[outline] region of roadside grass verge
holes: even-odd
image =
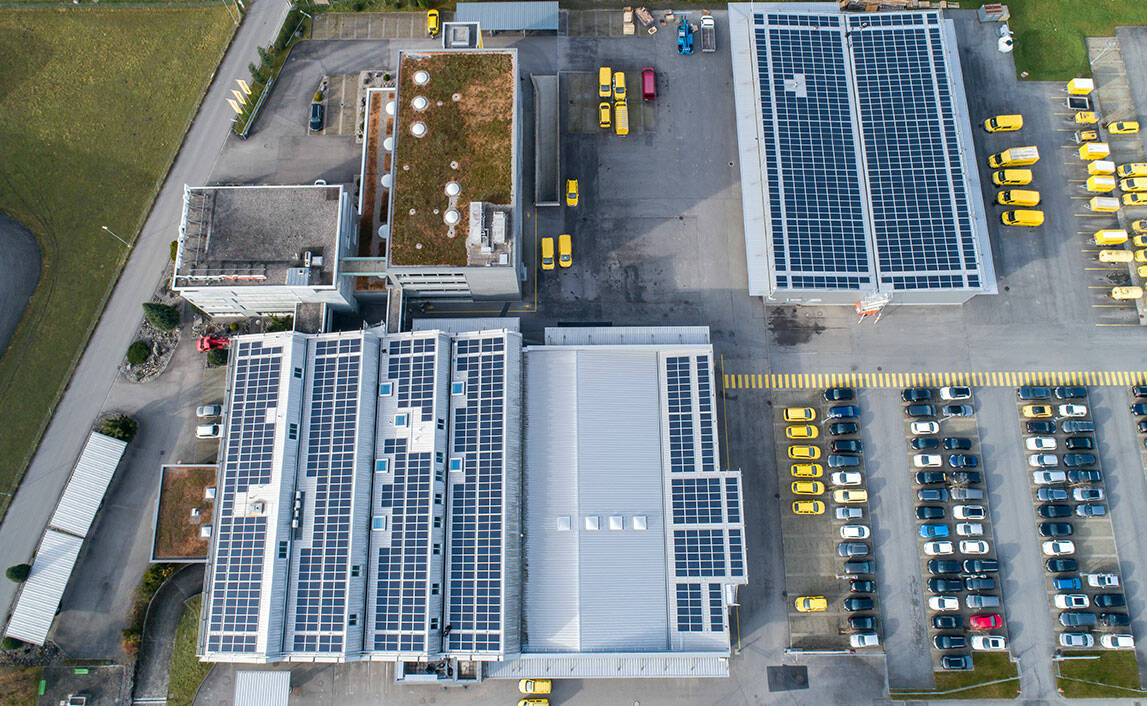
[[[199,615],[202,595],[197,595],[187,600],[175,634],[171,668],[170,672],[167,702],[168,706],[190,706],[200,685],[210,672],[213,664],[200,662],[195,654],[196,648]]]
[[[1135,651],[1130,650],[1114,650],[1098,652],[1071,652],[1072,656],[1094,656],[1098,659],[1061,660],[1057,662],[1057,683],[1065,698],[1091,698],[1102,699],[1143,697],[1145,691],[1141,689]]]
[[[1014,699],[1018,696],[1019,684],[1019,677],[1017,668],[1006,652],[981,652],[974,655],[974,670],[965,672],[936,672],[935,677],[935,689],[931,692],[900,690],[890,690],[890,697],[894,700],[948,700]]]
[[[0,14],[0,123],[0,209],[29,228],[37,238],[43,257],[42,277],[0,364],[0,482],[0,512],[5,511],[16,488],[125,261],[125,247],[101,229],[104,224],[129,242],[134,241],[235,27],[226,8],[214,7],[7,10]]]
[[[41,667],[21,667],[3,664],[0,668],[0,703],[9,706],[34,706],[37,702],[38,685],[42,672]]]

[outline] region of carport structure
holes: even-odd
[[[482,31],[547,31],[558,32],[559,9],[558,2],[540,1],[542,2],[458,2],[454,18],[454,22],[478,22]]]

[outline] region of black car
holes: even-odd
[[[914,404],[906,406],[905,413],[908,417],[916,418],[931,417],[935,417],[935,409],[933,405],[929,404]]]
[[[324,117],[324,107],[322,103],[312,103],[310,107],[309,127],[311,131],[317,132],[323,129]]]
[[[958,471],[951,474],[951,481],[955,484],[960,484],[977,485],[982,483],[982,474],[977,471]]]
[[[967,591],[989,591],[996,589],[996,583],[995,578],[983,576],[972,576],[964,579],[964,586]]]
[[[1046,421],[1027,421],[1025,424],[1025,433],[1030,434],[1054,434],[1056,431],[1056,427],[1054,422]]]
[[[866,597],[851,597],[843,599],[843,606],[846,611],[851,612],[856,612],[868,610],[872,610],[875,604],[872,598]]]
[[[876,589],[875,581],[864,579],[856,579],[849,582],[849,591],[853,593],[873,593]]]
[[[1069,495],[1066,490],[1059,488],[1040,487],[1037,491],[1037,499],[1043,502],[1060,502],[1068,499]]]
[[[967,450],[972,448],[972,444],[971,439],[954,437],[948,437],[943,440],[943,447],[947,450]]]
[[[875,565],[873,561],[869,560],[861,560],[857,561],[850,561],[844,563],[843,570],[846,575],[854,575],[873,574],[875,569]]]
[[[921,520],[942,519],[945,517],[945,511],[943,507],[937,506],[918,506],[915,512],[916,518]]]
[[[831,419],[849,419],[858,418],[860,411],[859,406],[851,405],[841,405],[828,408],[827,417]]]
[[[1099,613],[1099,620],[1103,625],[1111,627],[1116,626],[1125,626],[1130,624],[1131,622],[1129,615],[1122,613]]]
[[[974,415],[974,410],[972,406],[967,404],[950,404],[942,406],[941,411],[942,415],[946,417],[965,417]]]
[[[1067,558],[1052,558],[1045,561],[1045,567],[1047,571],[1054,573],[1074,572],[1078,570],[1078,564],[1075,559]]]
[[[836,422],[828,425],[828,431],[830,435],[837,436],[855,434],[858,432],[858,424],[854,422]]]
[[[1054,388],[1054,394],[1057,399],[1080,399],[1087,397],[1087,390],[1085,387],[1073,386],[1062,386]]]
[[[1132,414],[1139,416],[1147,416],[1147,403],[1135,403],[1130,406]]]
[[[1067,627],[1090,627],[1097,625],[1097,617],[1095,613],[1076,611],[1064,611],[1059,614],[1059,621],[1062,626]]]
[[[825,401],[831,402],[840,401],[848,401],[854,399],[854,392],[852,388],[838,387],[825,389],[824,396]]]
[[[848,620],[849,628],[854,631],[862,632],[868,632],[873,631],[876,627],[877,622],[875,616],[850,616]]]
[[[1061,428],[1064,433],[1072,433],[1095,432],[1095,426],[1093,421],[1085,420],[1070,420],[1064,420],[1061,424]]]
[[[868,555],[871,552],[869,546],[863,542],[840,542],[837,551],[839,557],[848,558]]]
[[[920,471],[915,474],[916,483],[921,485],[942,484],[947,481],[947,474],[942,471]]]
[[[932,623],[933,629],[943,630],[960,629],[963,625],[963,619],[961,615],[957,614],[939,614],[932,617]]]
[[[1142,420],[1137,423],[1137,431],[1141,433],[1147,433],[1147,420]]]
[[[910,388],[902,390],[902,400],[910,403],[924,401],[930,401],[933,397],[933,393],[931,389],[925,388]]]
[[[944,655],[941,659],[941,669],[948,671],[967,671],[973,669],[973,664],[972,657],[968,655]]]
[[[1065,440],[1065,448],[1071,450],[1086,450],[1093,449],[1095,445],[1093,439],[1089,437],[1070,437]]]
[[[938,449],[940,445],[940,440],[935,437],[916,437],[911,440],[910,443],[911,448],[918,450],[931,450]]]
[[[1104,608],[1121,607],[1126,605],[1125,598],[1122,593],[1103,593],[1093,596],[1092,601],[1095,606]]]
[[[949,498],[948,491],[942,488],[924,488],[917,492],[918,500],[922,502],[947,502]]]
[[[954,592],[963,590],[963,584],[959,579],[941,578],[929,578],[926,583],[928,590],[933,593],[943,593]]]
[[[1072,483],[1097,483],[1102,481],[1102,473],[1094,469],[1074,469],[1066,471],[1067,480]]]
[[[1051,392],[1050,388],[1041,386],[1023,386],[1018,389],[1017,394],[1018,398],[1022,400],[1036,400],[1047,399],[1051,396]]]
[[[966,638],[962,635],[937,635],[933,637],[933,645],[938,649],[961,649],[966,647],[967,643]]]
[[[937,559],[930,559],[927,564],[929,573],[933,575],[956,574],[960,572],[960,562],[955,560]]]
[[[1055,537],[1065,537],[1074,535],[1074,528],[1070,523],[1054,522],[1043,522],[1038,525],[1039,536],[1052,538]]]
[[[848,468],[859,467],[861,460],[858,456],[834,454],[828,454],[826,461],[829,468]]]
[[[1063,462],[1066,467],[1072,468],[1095,465],[1097,458],[1095,454],[1089,453],[1069,453],[1063,455]]]
[[[977,456],[968,454],[953,454],[948,457],[948,465],[952,468],[977,468],[979,461]]]
[[[858,453],[862,452],[862,441],[855,439],[836,439],[831,442],[830,453]]]
[[[1068,517],[1072,516],[1072,509],[1070,505],[1056,504],[1043,504],[1037,507],[1037,513],[1040,517],[1050,519]]]
[[[1131,393],[1134,397],[1139,398],[1147,398],[1147,385],[1139,385],[1131,387]]]
[[[962,566],[965,573],[973,574],[990,573],[998,572],[999,568],[999,561],[991,559],[965,559]]]

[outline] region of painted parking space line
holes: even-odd
[[[949,385],[967,385],[977,387],[1016,387],[1026,385],[1059,385],[1124,386],[1147,384],[1147,371],[954,371],[850,373],[724,373],[722,377],[725,389],[818,389],[839,386],[858,388],[892,389],[917,386],[934,387]],[[1096,307],[1120,307],[1124,305],[1092,305]]]

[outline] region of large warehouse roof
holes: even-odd
[[[832,4],[796,3],[755,7],[748,4],[730,4],[730,15],[750,293],[780,299],[850,303],[872,292],[894,293],[904,302],[960,302],[977,293],[995,293],[995,281],[953,29],[937,12],[888,13],[845,16]]]
[[[558,30],[559,12],[559,3],[543,1],[527,2],[457,2],[454,22],[479,22],[482,31],[554,31]]]

